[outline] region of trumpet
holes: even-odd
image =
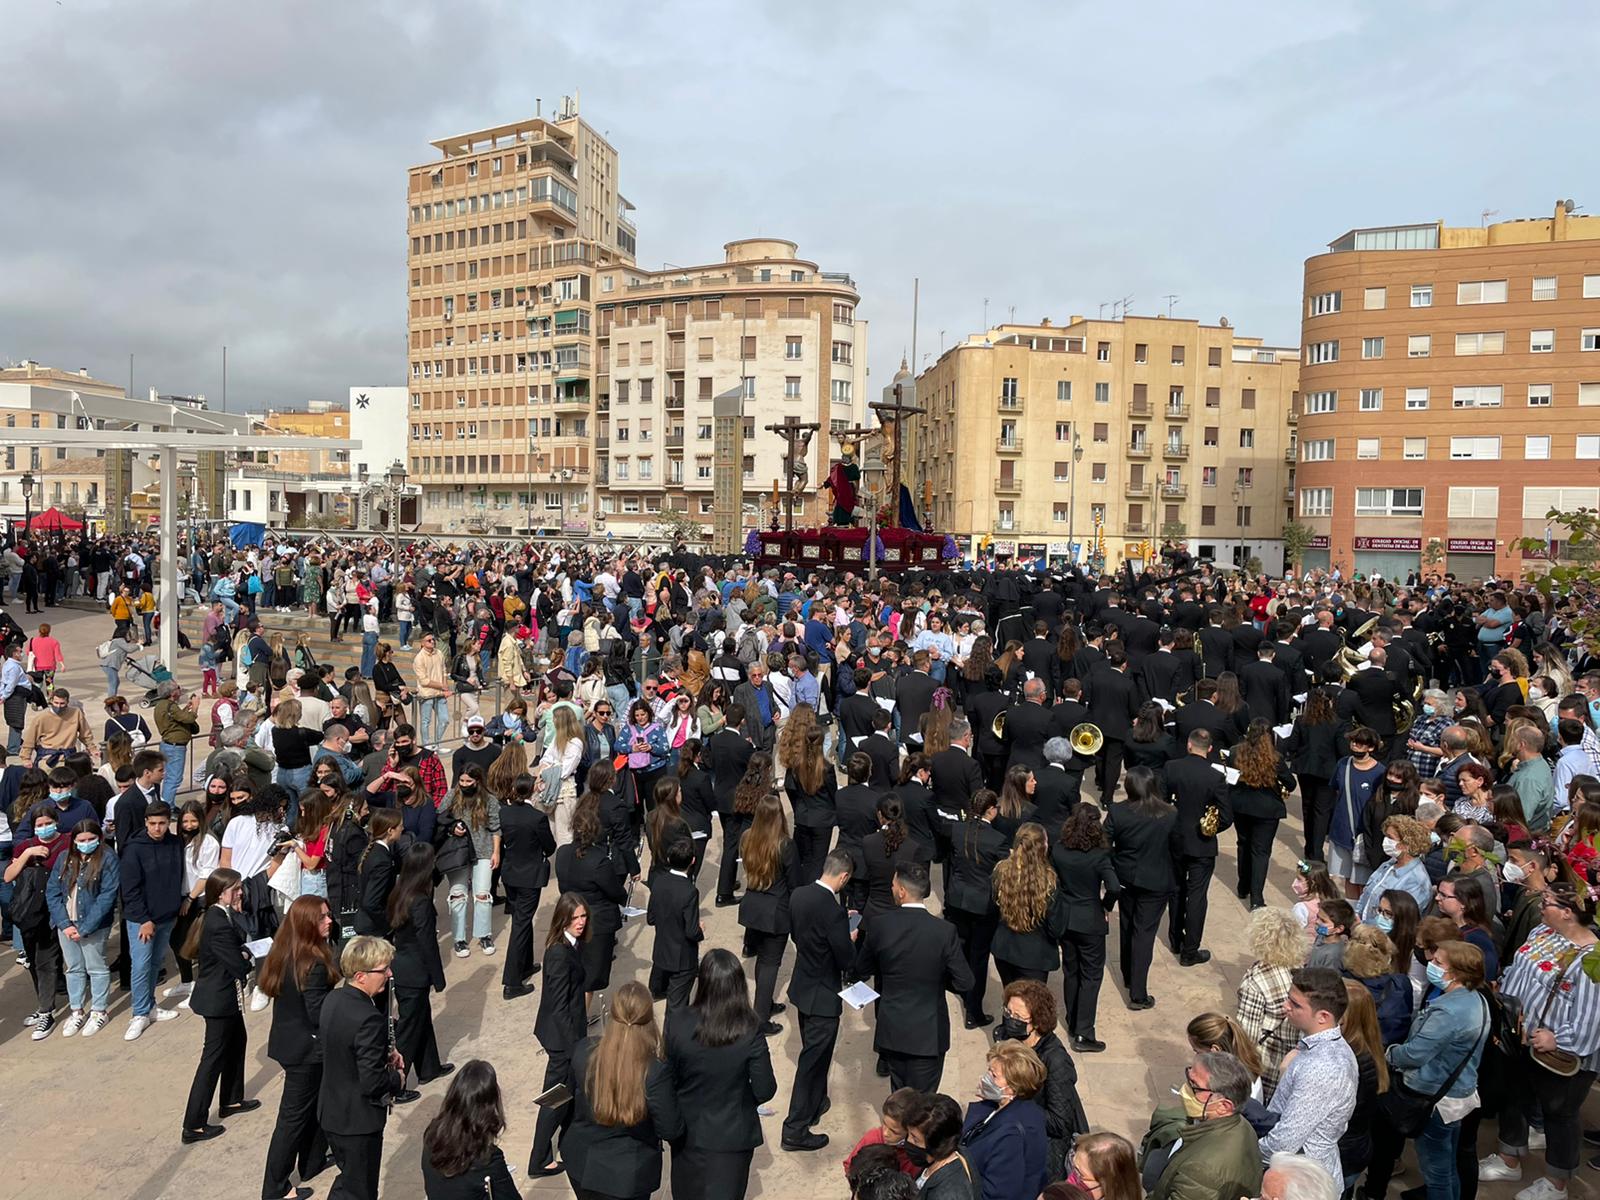
[[[991,731],[994,737],[998,739],[1004,739],[1007,722],[1008,709],[1003,709],[994,717],[991,726]]]
[[[1081,755],[1092,756],[1100,751],[1105,738],[1099,727],[1091,723],[1085,722],[1077,725],[1070,731],[1069,740],[1074,752]]]

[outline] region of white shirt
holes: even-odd
[[[184,850],[184,893],[186,897],[219,866],[220,846],[215,837],[208,832],[201,832]]]
[[[253,816],[239,816],[231,819],[225,829],[221,845],[232,852],[231,868],[247,879],[259,873],[268,861],[270,850],[282,826],[272,821],[260,822]]]

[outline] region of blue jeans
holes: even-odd
[[[457,868],[446,873],[450,886],[447,901],[451,916],[453,937],[456,942],[467,941],[467,920],[469,904],[472,912],[472,938],[490,937],[492,912],[491,895],[492,870],[490,860],[485,858],[477,861],[470,867]]]
[[[289,797],[285,815],[285,823],[291,830],[295,828],[300,797],[308,785],[313,771],[312,764],[304,767],[286,768],[280,766],[275,768],[274,782],[286,791]]]
[[[230,625],[234,624],[239,610],[239,605],[234,598],[227,596],[218,596],[214,598],[222,604],[224,609],[225,621]]]
[[[410,620],[401,620],[398,622],[400,646],[401,649],[409,649],[409,639],[411,630],[414,622]]]
[[[165,958],[175,922],[174,918],[155,923],[152,939],[147,943],[138,938],[139,924],[130,920],[125,922],[127,946],[130,959],[130,988],[132,995],[132,1015],[147,1016],[154,1007],[154,987],[158,971]]]
[[[105,958],[105,948],[110,930],[108,925],[75,941],[58,932],[66,975],[66,983],[71,1009],[84,1012],[86,989],[89,998],[88,1010],[94,1012],[108,1011],[110,986],[110,971]]]
[[[154,612],[145,612],[140,614],[143,626],[143,643],[150,646],[152,638],[152,624],[154,617]]]
[[[448,733],[448,697],[436,697],[419,700],[420,713],[418,734],[421,746],[431,747],[443,741]]]
[[[262,593],[263,601],[269,608],[277,606],[277,593],[276,584],[273,579],[269,578],[263,580],[263,589]]]
[[[371,679],[375,663],[376,649],[378,642],[378,634],[374,632],[363,632],[362,646],[359,670],[361,677],[365,679]]]
[[[1427,1189],[1427,1200],[1460,1200],[1460,1180],[1456,1167],[1456,1158],[1461,1129],[1460,1122],[1445,1124],[1436,1111],[1431,1113],[1423,1131],[1415,1137],[1415,1148],[1420,1172]]]
[[[170,806],[175,807],[176,797],[180,787],[184,783],[188,749],[188,745],[178,745],[162,742],[160,748],[166,763],[166,767],[162,785],[162,799]]]
[[[107,679],[107,696],[119,696],[120,678],[118,669],[111,666],[102,666]]]
[[[614,731],[619,733],[628,722],[627,709],[630,702],[628,691],[625,685],[607,685],[606,691],[613,710],[612,724]]]

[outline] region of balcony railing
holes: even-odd
[[[1130,401],[1129,412],[1130,416],[1139,417],[1149,417],[1152,411],[1151,406],[1148,400],[1135,400]]]
[[[1129,536],[1142,535],[1148,535],[1151,531],[1151,527],[1149,523],[1145,522],[1128,522],[1124,524],[1123,530],[1124,534]]]
[[[1134,442],[1129,445],[1127,453],[1129,458],[1147,459],[1151,456],[1152,450],[1151,445],[1147,442]]]
[[[1164,498],[1180,499],[1186,497],[1188,493],[1188,485],[1180,483],[1163,483],[1161,493]]]
[[[1169,401],[1164,410],[1164,415],[1170,419],[1186,419],[1190,413],[1190,407],[1187,401],[1175,403]]]
[[[668,393],[665,398],[665,406],[668,411],[683,410],[685,397],[682,392],[676,393]]]
[[[1284,451],[1284,461],[1288,464],[1292,464],[1296,462],[1297,458],[1297,447],[1291,446]]]
[[[670,349],[666,356],[666,370],[671,371],[685,371],[685,352],[680,348]]]
[[[1187,443],[1177,442],[1168,442],[1163,445],[1162,450],[1163,457],[1169,459],[1186,459],[1189,454],[1189,447]]]
[[[595,442],[596,449],[603,451],[608,450],[610,442],[609,434],[603,433],[596,435]]]
[[[1019,434],[1010,436],[997,438],[996,451],[1000,453],[1013,454],[1021,453],[1023,449],[1023,439]]]
[[[1132,497],[1141,497],[1150,495],[1151,485],[1147,482],[1128,482],[1125,487],[1125,495]]]
[[[1291,408],[1291,409],[1288,413],[1288,423],[1292,426],[1297,425],[1299,415],[1297,411]]]
[[[683,332],[686,325],[687,316],[673,316],[669,315],[665,319],[668,332]]]
[[[665,447],[670,450],[675,449],[681,450],[683,448],[684,438],[682,430],[674,432],[668,432],[665,436]]]
[[[1021,478],[1013,477],[1001,477],[996,481],[995,488],[997,494],[1020,494],[1022,486]]]
[[[998,400],[998,408],[1004,412],[1021,412],[1024,406],[1023,400],[1020,396],[1001,394]]]

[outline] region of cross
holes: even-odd
[[[898,524],[902,470],[901,461],[905,428],[903,418],[910,415],[926,413],[927,409],[905,402],[904,383],[895,383],[892,388],[893,402],[873,402],[867,406],[878,415],[880,426],[891,422],[895,429],[894,452],[892,466],[892,497],[889,508],[891,522]],[[913,382],[912,393],[914,398],[915,387]]]
[[[813,434],[821,428],[819,423],[802,423],[792,414],[785,417],[783,422],[764,426],[765,431],[773,432],[786,439],[784,491],[786,533],[793,531],[794,484],[796,462],[803,462],[805,453]]]

